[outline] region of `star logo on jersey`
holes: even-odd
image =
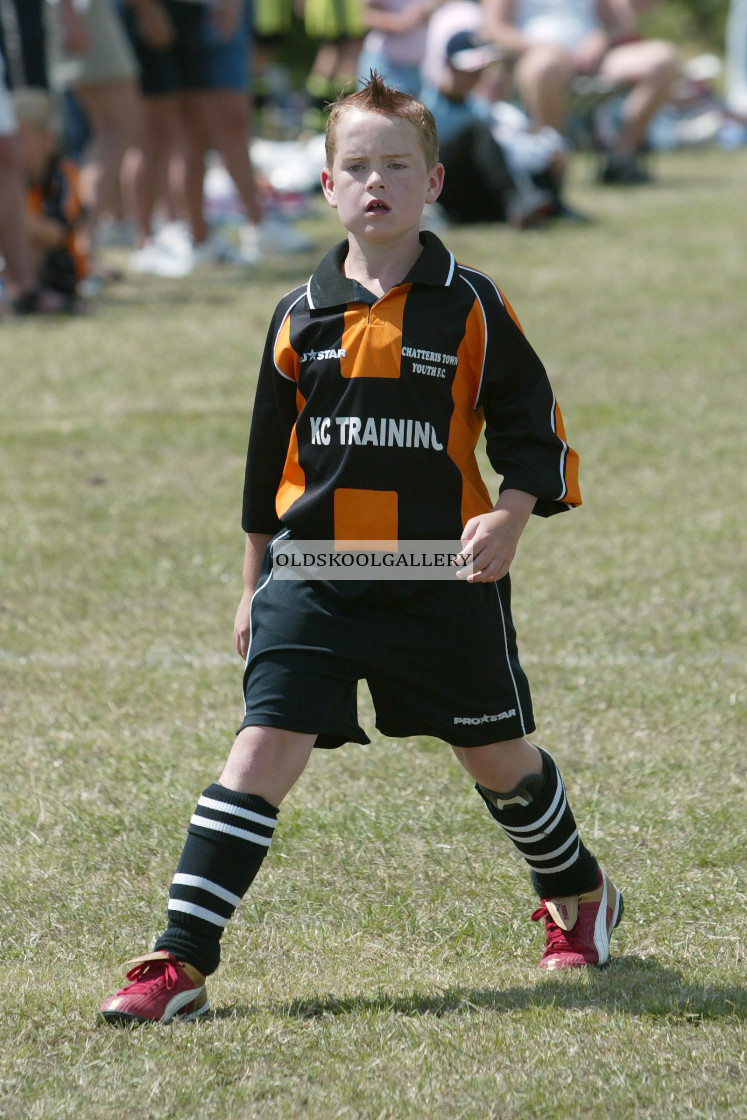
[[[327,359],[338,359],[346,357],[346,348],[339,348],[337,349],[329,349],[317,351],[313,349],[304,353],[300,359],[301,364],[309,363]]]

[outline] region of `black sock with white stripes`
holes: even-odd
[[[536,892],[542,898],[564,897],[593,890],[598,886],[599,868],[596,859],[581,842],[573,815],[567,801],[565,788],[559,771],[550,754],[538,747],[542,756],[543,773],[526,777],[514,790],[507,793],[491,791],[477,784],[476,788],[485,801],[489,811],[528,863]]]
[[[217,969],[220,958],[220,937],[231,916],[257,874],[268,850],[277,820],[278,810],[259,796],[234,791],[215,783],[206,789],[200,798],[189,826],[187,839],[171,886],[168,909],[168,927],[156,943],[155,950],[166,950],[207,975]]]

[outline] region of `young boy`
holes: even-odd
[[[84,304],[77,294],[78,284],[88,275],[89,259],[80,234],[84,213],[80,197],[78,170],[74,163],[60,155],[56,115],[51,97],[45,90],[25,88],[14,92],[13,99],[19,126],[19,158],[24,176],[28,239],[33,269],[37,283],[60,299],[60,310],[71,312],[83,311]]]
[[[198,1017],[208,1009],[204,978],[219,965],[219,936],[267,855],[281,802],[304,769],[313,748],[368,741],[356,719],[356,682],[367,679],[380,731],[389,736],[431,735],[449,743],[494,817],[528,862],[542,904],[532,917],[546,920],[546,947],[539,966],[551,969],[606,963],[610,936],[622,914],[622,896],[580,840],[559,772],[550,756],[525,738],[534,728],[528,684],[519,663],[510,608],[509,565],[531,511],[544,516],[579,504],[576,455],[565,442],[562,420],[546,375],[498,288],[482,273],[460,265],[434,235],[418,232],[423,205],[437,200],[443,180],[433,117],[417,100],[388,88],[375,74],[363,90],[335,104],[329,116],[323,190],[347,231],[347,239],[330,251],[307,284],[286,295],[275,310],[262,363],[250,436],[244,496],[245,588],[235,620],[235,645],[245,659],[245,718],[220,778],[199,799],[170,893],[168,927],[151,953],[132,962],[128,985],[102,1005],[103,1017],[114,1024]],[[282,580],[272,562],[277,539],[291,537],[306,541],[458,540],[474,556],[465,578],[428,582]],[[490,460],[503,477],[500,497],[493,507],[473,454],[484,425]],[[427,438],[406,438],[417,427]]]

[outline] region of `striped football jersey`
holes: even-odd
[[[435,235],[422,232],[423,251],[407,277],[379,299],[341,271],[348,242],[333,247],[307,283],[283,296],[273,316],[260,369],[247,458],[242,525],[246,532],[273,533],[286,526],[298,538],[336,540],[458,539],[467,520],[494,505],[478,466],[475,447],[484,430],[488,460],[502,479],[501,488],[518,489],[537,496],[536,513],[545,516],[580,504],[577,454],[567,445],[562,417],[544,368],[524,334],[508,301],[488,275],[458,263]]]

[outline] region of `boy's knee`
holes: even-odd
[[[263,725],[249,725],[239,731],[219,780],[221,785],[239,792],[252,793],[265,798],[270,804],[278,806],[305,768],[317,736]]]
[[[524,738],[518,738],[476,747],[453,747],[454,753],[461,764],[479,785],[497,792],[510,790],[530,774],[542,773],[542,756],[538,748]]]

